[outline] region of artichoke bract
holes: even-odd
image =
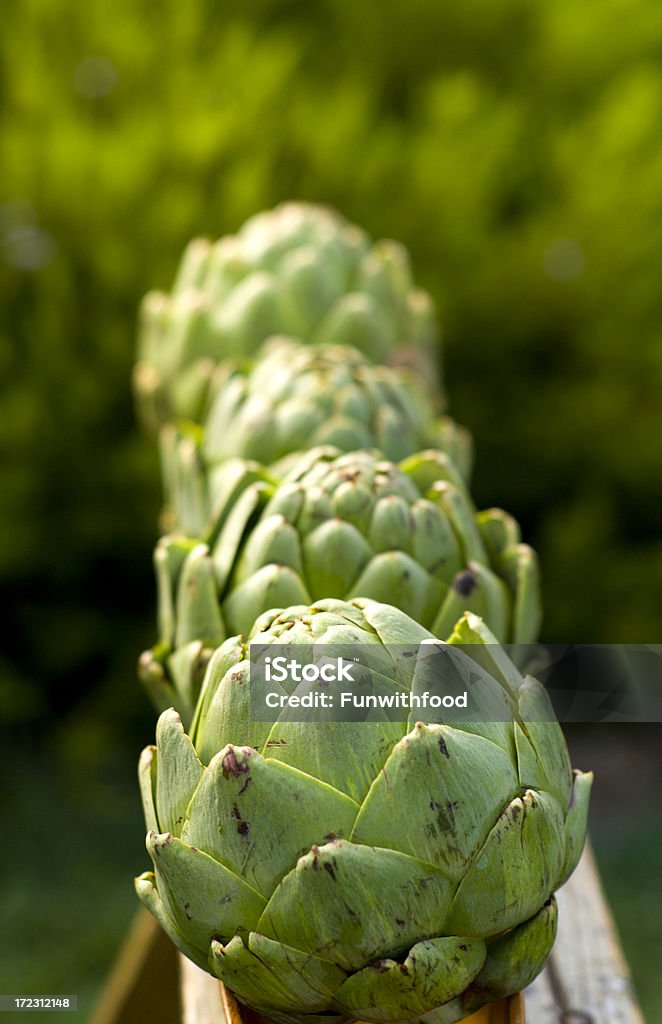
[[[185,251],[171,294],[152,292],[145,297],[141,310],[135,388],[143,420],[153,428],[177,417],[199,419],[213,366],[229,356],[252,354],[270,335],[285,334],[313,343],[353,345],[377,363],[407,363],[418,369],[432,390],[439,387],[437,356],[438,338],[430,296],[413,286],[407,251],[394,241],[372,242],[366,234],[330,208],[304,203],[287,203],[249,219],[237,234],[213,242],[196,238]]]
[[[241,636],[229,639],[213,655],[189,735],[174,710],[165,711],[158,722],[156,746],[143,751],[139,770],[153,869],[136,880],[138,894],[176,944],[192,961],[221,979],[244,1002],[282,1024],[362,1020],[385,1024],[423,1019],[427,1024],[451,1024],[489,1001],[520,991],[539,973],[554,941],[556,922],[555,891],[575,868],[584,842],[591,775],[572,772],[565,743],[542,685],[521,676],[478,617],[467,613],[456,626],[448,643],[461,645],[490,703],[500,702],[502,714],[456,725],[420,721],[414,714],[405,721],[292,721],[285,713],[274,723],[257,722],[251,714],[249,645]],[[392,693],[416,691],[415,659],[389,668],[392,646],[434,640],[430,633],[399,610],[375,601],[327,601],[267,613],[256,622],[249,639],[257,645],[369,644],[381,650],[381,685]]]
[[[207,464],[237,456],[270,464],[298,452],[327,444],[345,452],[374,448],[395,462],[427,447],[438,447],[447,452],[465,477],[470,473],[471,443],[468,432],[446,417],[436,420],[429,403],[412,376],[393,368],[371,364],[359,351],[347,346],[308,346],[286,338],[274,338],[259,351],[255,358],[237,366],[221,366],[204,423],[203,450]]]
[[[161,708],[174,703],[188,722],[210,650],[228,636],[248,632],[257,617],[269,609],[325,599],[370,598],[396,606],[441,638],[447,635],[464,610],[480,614],[499,642],[528,644],[536,641],[541,617],[537,560],[532,548],[521,543],[518,524],[499,508],[476,513],[463,481],[447,455],[431,449],[394,464],[371,450],[343,454],[332,448],[321,448],[302,454],[279,481],[255,464],[232,461],[221,464],[206,500],[210,508],[218,508],[202,540],[176,535],[165,536],[157,547],[155,557],[159,596],[159,643],[141,661],[143,679]]]
[[[387,458],[396,461],[427,447],[445,450],[466,480],[471,469],[472,447],[470,433],[447,417],[435,418],[430,405],[409,374],[392,368],[372,365],[358,350],[343,346],[307,346],[286,338],[273,338],[251,359],[224,362],[216,371],[202,429],[193,423],[166,424],[160,436],[168,528],[200,535],[204,530],[211,511],[203,502],[191,503],[191,493],[204,493],[207,476],[223,461],[237,457],[270,465],[289,457],[293,465],[297,454],[312,448],[329,445],[345,452],[361,449],[379,449]]]

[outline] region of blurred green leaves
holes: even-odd
[[[49,707],[65,710],[96,685],[130,690],[134,653],[151,640],[153,597],[150,561],[159,498],[155,455],[135,431],[129,389],[136,307],[148,287],[169,287],[183,245],[196,233],[220,236],[263,207],[290,197],[329,201],[377,236],[397,236],[412,250],[417,278],[436,296],[444,325],[446,374],[454,414],[473,428],[477,442],[476,501],[503,504],[525,522],[527,538],[541,549],[546,589],[546,637],[551,640],[644,641],[654,635],[662,593],[659,448],[662,363],[662,154],[657,140],[662,113],[662,10],[651,0],[530,5],[522,0],[450,5],[384,0],[378,18],[350,0],[325,0],[302,7],[289,2],[228,3],[120,0],[111,7],[74,0],[63,8],[44,0],[7,0],[0,16],[0,78],[5,98],[0,123],[0,372],[4,381],[0,437],[0,574],[11,605],[5,618],[7,671],[0,666],[3,717],[30,717]],[[35,693],[12,698],[21,684]]]

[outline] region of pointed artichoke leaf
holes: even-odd
[[[378,553],[399,550],[412,554],[414,541],[413,530],[414,525],[410,512],[410,505],[400,496],[393,494],[389,494],[377,501],[373,509],[368,528],[367,539],[372,550]]]
[[[166,912],[176,929],[186,937],[185,941],[189,942],[207,956],[213,938],[226,942],[236,934],[244,934],[254,928],[265,906],[264,898],[225,867],[203,852],[189,846],[170,834],[147,833],[147,847],[154,864],[157,889]]]
[[[509,692],[516,693],[522,684],[522,676],[518,669],[491,631],[478,615],[468,612],[459,619],[448,639],[448,643],[461,646],[464,652],[481,666]],[[442,634],[440,639],[446,639]]]
[[[225,628],[220,609],[214,577],[214,567],[206,545],[198,544],[189,554],[183,564],[177,587],[176,608],[177,625],[175,639],[175,646],[181,646],[194,641],[202,641],[210,645],[220,644],[226,637]]]
[[[443,416],[431,426],[429,440],[434,446],[446,452],[465,482],[469,484],[474,460],[474,447],[472,435],[469,430],[453,421],[449,416]]]
[[[196,541],[176,535],[167,535],[158,542],[154,554],[154,566],[157,584],[158,608],[158,623],[159,643],[166,648],[172,647],[175,642],[176,616],[175,605],[178,582],[184,562],[196,545]]]
[[[520,543],[521,537],[519,525],[512,515],[499,508],[488,508],[477,513],[476,520],[478,527],[492,563],[499,566],[501,557],[506,550]]]
[[[272,563],[259,569],[230,592],[222,607],[230,632],[246,635],[259,616],[269,609],[286,607],[310,602],[310,597],[300,576],[288,566]]]
[[[570,876],[579,862],[586,838],[589,800],[593,779],[593,772],[586,773],[574,771],[573,789],[570,804],[565,823],[566,843],[563,865],[557,886],[562,885]]]
[[[265,757],[284,762],[338,790],[357,802],[361,802],[384,764],[392,748],[404,736],[405,724],[397,722],[322,722],[315,724],[308,721],[279,721],[270,727],[270,733],[261,751]]]
[[[361,351],[372,361],[379,363],[386,363],[394,340],[394,325],[389,323],[373,298],[367,294],[358,292],[345,294],[332,308],[318,326],[313,336],[314,343],[350,346]]]
[[[390,604],[399,609],[404,609],[417,621],[429,621],[432,616],[435,605],[434,597],[439,591],[428,574],[411,556],[402,551],[393,550],[373,556],[359,577],[352,582],[351,590],[346,593]]]
[[[463,566],[463,557],[455,534],[447,519],[432,502],[420,498],[409,510],[414,523],[414,557],[436,579],[446,585]]]
[[[222,595],[225,591],[250,526],[266,503],[273,487],[265,481],[259,480],[244,488],[228,509],[227,505],[224,510],[224,519],[220,530],[216,530],[211,549],[211,557],[213,564],[217,592]]]
[[[384,645],[407,645],[415,649],[423,639],[434,639],[434,634],[422,626],[410,616],[389,604],[385,604],[374,600],[364,600],[357,598],[350,602],[361,610],[368,625],[373,628]]]
[[[525,544],[519,544],[503,553],[501,564],[501,571],[507,580],[514,595],[512,634],[512,641],[517,644],[534,644],[538,638],[542,619],[542,607],[540,593],[540,574],[537,556],[531,547]]]
[[[272,275],[263,271],[256,271],[247,275],[227,296],[222,304],[215,308],[213,318],[213,329],[221,335],[223,343],[222,348],[231,353],[246,353],[255,351],[266,337],[283,332],[286,326],[276,283]]]
[[[207,709],[226,673],[236,668],[246,658],[246,650],[241,638],[236,636],[230,638],[214,651],[210,658],[202,681],[200,693],[191,725],[190,735],[197,748],[197,738],[199,730],[204,724]]]
[[[423,702],[429,696],[460,698],[466,693],[466,707],[457,704],[452,710],[427,708],[422,711],[413,706],[409,714],[409,729],[423,716],[428,721],[446,721],[455,729],[481,736],[499,746],[511,758],[514,747],[512,721],[517,712],[517,705],[513,696],[476,662],[467,648],[459,649],[454,645],[435,640],[426,640],[420,645],[411,686],[412,702],[416,698]]]
[[[145,748],[142,752],[139,760],[138,773],[143,810],[148,831],[161,832],[160,828],[155,803],[157,769],[156,747],[152,745]]]
[[[492,823],[520,788],[517,773],[509,757],[497,746],[484,738],[441,725],[426,725],[419,722],[394,748],[382,771],[378,774],[362,806],[350,838],[351,842],[397,850],[439,867],[453,880],[459,881],[465,873],[467,863],[486,840]],[[402,807],[407,807],[407,828],[402,828]]]
[[[440,483],[449,484],[468,501],[470,501],[464,480],[457,467],[446,452],[434,449],[430,449],[410,456],[400,463],[400,468],[416,485],[419,491],[427,497],[435,496],[431,499],[436,501],[437,492],[436,485]]]
[[[203,768],[196,754],[190,738],[184,731],[180,717],[172,708],[160,715],[156,730],[156,746],[158,762],[158,769],[156,779],[156,805],[160,831],[180,835],[187,805],[203,774]]]
[[[255,721],[251,712],[250,662],[246,656],[248,652],[243,648],[243,660],[238,660],[238,648],[222,646],[212,658],[207,673],[194,724],[195,747],[202,762],[206,764],[233,739],[245,746],[260,748],[269,736],[271,724]],[[227,644],[235,644],[238,638],[234,639]]]
[[[173,516],[177,529],[190,536],[200,537],[204,530],[209,514],[208,482],[199,451],[198,431],[185,432],[181,430],[175,432],[173,437],[169,437],[166,425],[161,447],[162,458],[169,460],[165,493],[168,507],[167,511]]]
[[[138,897],[146,908],[158,922],[175,946],[202,969],[207,969],[207,951],[190,943],[184,933],[176,927],[166,910],[160,896],[155,883],[156,879],[153,872],[146,872],[134,880],[135,891]]]
[[[216,465],[212,465],[208,470],[208,487],[210,511],[205,533],[205,538],[210,547],[214,546],[219,533],[224,526],[230,514],[235,508],[244,492],[254,489],[259,497],[262,493],[262,488],[266,488],[266,494],[273,482],[270,472],[262,463],[249,459],[236,457],[224,459]]]
[[[255,930],[283,943],[328,959],[347,970],[356,970],[375,958],[406,952],[423,934],[438,934],[443,928],[454,884],[440,871],[411,857],[393,851],[355,845],[344,841],[335,841],[313,849],[302,858],[276,889]]]
[[[568,751],[561,727],[556,720],[554,710],[546,690],[536,679],[526,676],[518,694],[521,725],[515,725],[515,734],[522,787],[543,790],[551,793],[558,801],[564,816],[568,810],[572,789],[572,770]]]
[[[475,856],[456,893],[444,930],[456,934],[469,934],[485,937],[497,935],[534,915],[549,898],[557,886],[565,853],[565,833],[562,814],[557,802],[550,795],[529,790],[509,804],[497,820],[484,845]]]
[[[266,509],[264,515],[251,531],[245,543],[232,576],[232,587],[241,584],[262,567],[272,563],[289,567],[298,575],[302,575],[303,567],[300,538],[297,531],[282,514],[268,514]]]
[[[488,620],[496,641],[503,643],[509,638],[512,598],[504,582],[485,566],[476,561],[470,561],[467,567],[459,571],[454,577],[441,607],[432,625],[433,632],[440,637],[448,635],[459,618],[467,611]]]
[[[557,909],[556,902],[553,897],[536,915],[488,945],[485,963],[465,994],[464,1001],[467,1012],[474,1012],[486,1003],[507,997],[525,989],[543,969],[554,943],[557,925]]]
[[[459,486],[439,479],[426,494],[427,498],[432,501],[445,513],[454,529],[461,549],[463,553],[464,562],[475,561],[486,564],[489,560],[477,525],[473,506],[461,481]]]
[[[138,674],[141,681],[158,712],[162,711],[177,704],[178,698],[172,681],[167,674],[163,659],[165,654],[163,648],[156,647],[141,654],[138,664]],[[186,709],[180,709],[185,713]]]
[[[480,939],[453,936],[421,941],[413,946],[403,963],[388,959],[378,961],[352,975],[336,993],[335,1004],[341,1009],[349,1012],[353,1018],[383,1024],[420,1017],[462,994],[479,972],[486,958],[486,944]]]
[[[368,542],[355,526],[340,519],[332,519],[324,522],[305,537],[303,544],[304,577],[310,588],[313,597],[326,597],[345,598],[355,582],[374,554]]]
[[[347,976],[340,968],[326,960],[284,945],[253,932],[248,936],[248,946],[237,936],[226,947],[217,941],[212,942],[210,964],[213,973],[242,1000],[254,1008],[267,1012],[276,1009],[291,1013],[293,1007],[302,1012],[315,1013],[327,1010],[335,993]]]
[[[189,807],[182,837],[187,844],[197,847],[224,864],[256,890],[269,897],[276,885],[302,854],[331,835],[345,837],[349,835],[359,806],[344,794],[282,762],[266,760],[251,748],[228,745],[210,763]]]
[[[174,685],[176,696],[171,699],[170,705],[174,705],[181,715],[183,720],[188,723],[191,719],[198,697],[211,652],[211,648],[205,645],[199,640],[194,640],[175,649],[166,659],[168,673]]]

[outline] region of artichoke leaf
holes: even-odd
[[[550,897],[557,885],[565,854],[563,818],[558,804],[551,795],[528,790],[522,797],[514,799],[501,814],[480,851],[476,855],[458,888],[444,929],[455,934],[470,934],[483,937],[497,935],[534,915]]]
[[[202,641],[211,645],[221,643],[226,637],[225,627],[219,605],[214,575],[214,567],[206,545],[200,544],[191,550],[182,567],[177,587],[176,604],[177,625],[175,639],[175,646],[179,647],[194,641]]]
[[[395,747],[363,803],[350,838],[351,842],[397,850],[439,867],[452,879],[459,882],[473,854],[483,845],[494,821],[519,788],[518,776],[508,756],[498,747],[484,738],[441,725],[426,725],[419,722]],[[403,829],[400,808],[407,806],[407,827]]]
[[[156,748],[153,744],[143,750],[139,759],[138,774],[143,810],[148,831],[160,832],[155,800],[157,768]]]
[[[212,759],[187,811],[187,819],[182,832],[183,841],[208,853],[265,896],[270,896],[276,885],[301,855],[317,842],[322,842],[330,835],[349,836],[359,806],[344,794],[282,762],[267,760],[251,748],[228,745]]]
[[[593,779],[593,772],[586,773],[574,771],[573,788],[570,804],[565,823],[566,843],[564,862],[557,885],[562,885],[571,875],[578,863],[582,852],[586,836],[589,800]]]
[[[248,932],[256,923],[265,905],[264,898],[232,872],[205,853],[190,846],[170,834],[157,834],[149,832],[146,845],[154,864],[157,889],[166,912],[176,928],[196,947],[207,951],[213,938],[228,941],[234,935]]]
[[[286,565],[271,563],[260,568],[235,588],[231,592],[222,605],[223,615],[227,621],[229,632],[247,634],[258,617],[265,609],[286,607],[310,602],[310,597],[299,575]]]
[[[157,889],[155,876],[153,872],[146,872],[134,880],[135,891],[138,897],[146,908],[158,922],[175,946],[198,966],[202,969],[207,969],[208,960],[206,948],[193,945],[188,939],[188,932],[185,933],[178,929],[167,912]]]
[[[353,1018],[383,1024],[420,1017],[460,995],[480,971],[486,956],[485,943],[480,939],[452,936],[423,941],[414,945],[403,963],[387,959],[378,961],[350,976],[339,989],[335,997],[335,1005],[350,1012]]]
[[[487,1002],[503,998],[525,989],[541,971],[550,953],[555,940],[557,925],[557,902],[552,898],[536,915],[487,946],[487,955],[484,965],[467,990],[463,999],[467,1013],[476,1010]]]
[[[252,932],[248,937],[248,945],[237,936],[226,947],[216,941],[212,942],[209,963],[214,974],[221,980],[242,1000],[258,1009],[278,1009],[286,1011],[294,1007],[303,1012],[316,1013],[327,1009],[335,993],[346,978],[345,972],[328,961]]]
[[[184,730],[179,716],[173,708],[163,712],[158,721],[156,731],[157,768],[156,779],[156,806],[160,832],[180,835],[187,806],[203,774],[203,768],[196,754],[191,740]]]
[[[315,724],[308,721],[281,721],[274,724],[261,751],[265,757],[284,762],[340,791],[358,803],[362,801],[393,748],[405,733],[405,722],[322,722]]]
[[[347,970],[355,970],[380,957],[406,952],[423,934],[438,934],[442,930],[454,887],[452,882],[438,869],[395,851],[359,846],[340,840],[313,849],[298,861],[296,866],[277,887],[255,929],[266,936],[332,961]]]
[[[572,789],[572,770],[568,751],[561,728],[556,719],[549,695],[543,686],[534,678],[526,676],[520,688],[518,697],[521,725],[516,723],[515,732],[521,783],[523,787],[544,790],[556,797],[564,814],[568,811]]]

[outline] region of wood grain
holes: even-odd
[[[559,909],[558,935],[548,966],[525,994],[528,1024],[643,1024],[643,1018],[635,997],[628,968],[622,953],[613,920],[605,899],[591,848],[587,844],[577,869],[567,883],[557,894]]]

